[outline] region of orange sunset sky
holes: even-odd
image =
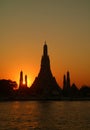
[[[28,77],[29,86],[33,82],[38,73],[40,69],[40,65],[44,41],[46,40],[48,47],[52,72],[56,79],[59,85],[62,86],[63,79],[63,75],[69,70],[70,71],[71,83],[75,83],[79,87],[85,84],[90,86],[90,0],[0,0],[0,79],[10,79],[19,82],[19,74],[22,69],[25,75],[26,73]]]

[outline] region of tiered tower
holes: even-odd
[[[25,85],[27,88],[27,75],[25,75]]]
[[[66,76],[64,74],[63,81],[63,89],[66,90],[67,89],[67,85]]]
[[[61,91],[61,90],[57,83],[55,79],[55,77],[53,77],[50,67],[50,60],[48,54],[48,48],[46,42],[46,40],[43,47],[43,54],[41,60],[41,64],[40,71],[37,77],[36,77],[34,82],[30,88],[31,92],[32,95],[32,93],[39,96],[41,95],[42,96],[47,97],[48,94],[48,98],[51,94],[52,96],[55,95],[60,95]]]
[[[20,74],[20,78],[19,85],[19,89],[27,88],[27,75],[25,75],[25,79],[23,81],[23,71],[21,71]],[[22,82],[25,81],[25,83]]]
[[[20,89],[23,85],[23,70],[22,72],[21,70],[20,75],[19,87]]]
[[[70,90],[70,74],[68,70],[67,75],[67,89]]]
[[[70,83],[70,74],[68,70],[67,75],[66,77],[64,74],[63,81],[63,92],[64,96],[70,96],[70,88],[71,90]]]

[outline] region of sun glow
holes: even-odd
[[[27,81],[27,86],[30,87],[32,83],[30,78],[28,78]],[[26,84],[24,79],[23,81],[23,85],[25,85]]]
[[[24,86],[25,85],[25,81],[23,81]]]
[[[27,81],[27,86],[30,87],[32,83],[30,77]]]

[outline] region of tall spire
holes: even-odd
[[[20,82],[19,86],[21,87],[23,84],[23,71],[21,71],[20,74]]]
[[[67,75],[67,89],[70,89],[70,74],[68,70]]]
[[[66,86],[67,88],[66,76],[64,74],[63,81],[63,89],[66,90],[67,89]]]
[[[25,75],[25,84],[27,88],[27,75]]]
[[[45,40],[43,48],[43,53],[41,61],[41,70],[45,72],[46,70],[50,71],[50,62],[48,54],[48,48]]]
[[[45,40],[44,44],[43,53],[44,56],[47,56],[48,54],[48,50],[47,45]]]
[[[58,85],[56,81],[55,77],[53,77],[50,67],[50,61],[48,53],[48,47],[46,43],[46,42],[45,40],[43,47],[43,54],[41,60],[41,65],[40,70],[38,75],[35,79],[35,80],[30,88],[31,92],[32,93],[41,99],[50,99],[54,96],[59,97],[59,95],[61,92],[61,90]]]

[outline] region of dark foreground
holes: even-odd
[[[88,98],[72,98],[68,97],[56,98],[34,98],[36,97],[27,98],[21,97],[23,98],[10,98],[12,99],[8,98],[0,98],[0,102],[7,101],[90,101],[90,100],[89,96]]]

